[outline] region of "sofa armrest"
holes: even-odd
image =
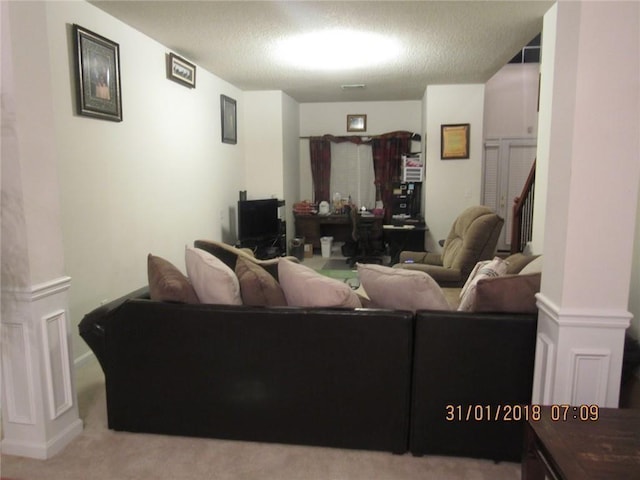
[[[537,316],[533,314],[486,314],[459,312],[436,312],[418,311],[416,317],[410,450],[414,455],[439,454],[517,461],[521,458],[524,421],[507,421],[508,407],[531,403],[536,338]],[[500,407],[497,421],[486,418],[487,411],[495,415]],[[471,411],[470,421],[465,420],[469,407]],[[481,406],[475,411],[475,405]]]
[[[115,311],[125,302],[132,299],[150,299],[149,287],[145,286],[119,298],[98,307],[86,314],[78,326],[79,334],[92,350],[99,362],[103,370],[106,371],[105,334],[105,330],[110,319]]]

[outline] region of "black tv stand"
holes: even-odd
[[[278,211],[285,205],[285,200],[278,200],[273,199],[245,200],[238,201],[238,238],[237,247],[251,249],[257,259],[269,259],[286,255],[287,248],[286,239],[286,223],[282,218],[282,212]]]
[[[275,258],[286,255],[286,236],[284,224],[286,222],[281,222],[281,234],[266,237],[246,239],[237,242],[236,246],[240,248],[247,248],[252,250],[256,258],[263,260]]]

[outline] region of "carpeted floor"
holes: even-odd
[[[396,455],[390,453],[301,446],[164,436],[110,431],[107,427],[104,378],[97,362],[93,359],[82,366],[77,373],[78,403],[85,430],[59,454],[50,460],[42,461],[3,455],[0,470],[3,479],[45,480],[152,480],[161,479],[184,480],[450,480],[520,480],[520,465],[512,463],[495,463],[491,461],[451,457]]]
[[[352,268],[347,261],[343,258],[332,258],[327,260],[325,264],[323,265],[322,270],[352,270]]]

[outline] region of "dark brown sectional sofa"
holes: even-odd
[[[519,461],[521,455],[523,422],[478,414],[475,406],[490,412],[509,405],[529,404],[531,396],[537,315],[362,309],[228,306],[205,304],[194,305],[150,300],[146,287],[87,313],[79,327],[81,335],[94,352],[105,374],[109,429],[127,431],[377,450],[418,455],[439,454]]]

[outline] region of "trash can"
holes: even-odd
[[[320,237],[321,247],[322,257],[325,258],[329,258],[331,255],[331,250],[333,239],[334,238],[330,236]]]
[[[298,260],[302,261],[304,257],[304,237],[295,237],[290,240],[289,245],[289,255],[296,257]]]

